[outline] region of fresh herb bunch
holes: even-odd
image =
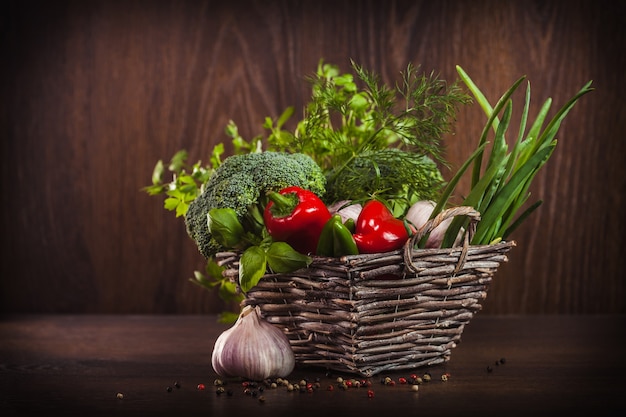
[[[188,153],[185,149],[177,151],[167,164],[160,160],[155,165],[152,176],[152,184],[141,189],[152,196],[164,196],[164,208],[175,213],[176,217],[185,217],[191,204],[204,191],[204,186],[215,171],[223,162],[222,157],[225,151],[224,143],[220,143],[214,146],[208,163],[204,163],[200,160],[192,164],[188,163]],[[192,278],[188,279],[193,283],[205,289],[212,291],[216,290],[221,300],[238,304],[244,298],[234,282],[222,275],[223,268],[216,263],[213,258],[208,258],[203,271],[195,270]],[[258,151],[260,143],[256,140],[247,142],[238,134],[236,126],[232,122],[226,127],[226,132],[232,137],[233,155],[240,155]],[[224,311],[220,317],[221,321],[227,323],[233,322],[238,316],[237,312]],[[168,172],[170,176],[169,180],[166,176]]]
[[[190,204],[202,193],[204,184],[208,181],[212,174],[221,164],[225,148],[223,142],[214,146],[208,164],[205,164],[200,160],[190,165],[188,161],[188,153],[185,149],[177,151],[167,165],[167,170],[163,160],[158,160],[153,170],[152,177],[152,184],[141,189],[152,196],[165,195],[164,208],[169,211],[174,211],[177,217],[182,217],[186,214]],[[233,155],[239,155],[258,151],[259,140],[247,142],[238,134],[236,125],[231,121],[225,130],[232,137]],[[165,179],[168,170],[171,176],[170,180]]]
[[[391,88],[382,83],[377,74],[367,71],[352,61],[353,74],[340,72],[337,66],[320,61],[316,73],[308,79],[313,88],[311,100],[306,107],[304,116],[293,133],[280,129],[294,111],[287,108],[275,125],[266,121],[266,126],[272,131],[267,140],[270,149],[304,153],[312,156],[327,174],[327,192],[324,199],[330,204],[342,200],[365,201],[374,197],[385,201],[399,217],[414,202],[421,199],[436,199],[444,183],[436,163],[446,165],[441,142],[443,134],[451,132],[458,105],[469,103],[471,99],[460,87],[457,81],[450,85],[433,73],[420,75],[419,68],[409,64],[401,74],[401,82]]]

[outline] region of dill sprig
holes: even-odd
[[[353,158],[350,164],[344,167],[341,175],[334,175],[336,170],[331,169],[326,176],[335,180],[328,182],[325,198],[329,201],[351,200],[355,202],[362,203],[372,198],[384,200],[399,217],[413,202],[420,200],[436,200],[439,196],[439,190],[444,186],[444,181],[434,161],[426,156],[420,154],[408,152],[395,148],[389,148],[381,150],[366,151]]]
[[[460,87],[458,81],[448,84],[433,73],[421,74],[418,67],[411,64],[401,74],[401,80],[392,88],[383,83],[377,74],[351,61],[353,73],[341,73],[337,66],[320,61],[316,73],[307,78],[312,87],[311,101],[305,107],[303,117],[292,135],[271,124],[267,126],[272,132],[267,139],[270,149],[305,153],[313,157],[327,174],[329,192],[326,197],[328,203],[346,199],[363,200],[373,197],[408,208],[409,204],[424,196],[434,198],[443,184],[436,164],[446,165],[440,138],[451,131],[457,107],[470,102],[470,97]],[[284,124],[286,112],[278,119]]]

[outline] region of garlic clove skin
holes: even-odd
[[[353,204],[348,200],[342,200],[328,207],[330,214],[339,214],[344,224],[349,218],[356,221],[362,209],[362,205],[357,203]]]
[[[292,372],[295,366],[295,357],[289,341],[285,334],[279,329],[261,317],[259,306],[245,306],[233,326],[221,334],[216,341],[212,355],[212,367],[222,377],[239,377],[251,380],[258,381],[275,377],[286,377]]]
[[[410,222],[418,230],[424,226],[429,219],[436,205],[435,201],[423,200],[415,203],[410,207],[405,217],[406,220]],[[440,248],[447,230],[453,219],[449,218],[442,222],[435,228],[430,233],[425,246],[427,248]],[[455,244],[459,241],[459,236]]]

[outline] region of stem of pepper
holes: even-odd
[[[277,192],[267,192],[267,197],[274,203],[270,209],[273,216],[278,218],[283,217],[289,216],[294,210],[300,201],[297,195],[294,193],[281,194]]]

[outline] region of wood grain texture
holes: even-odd
[[[0,22],[3,63],[0,70],[2,157],[2,258],[0,274],[0,309],[5,312],[145,313],[220,312],[224,307],[214,294],[205,293],[186,280],[205,263],[186,234],[181,220],[163,210],[161,202],[142,193],[156,161],[185,147],[193,160],[206,160],[214,143],[228,140],[222,131],[230,118],[236,121],[244,137],[260,134],[264,116],[277,116],[287,106],[301,107],[310,95],[304,77],[314,71],[320,57],[347,69],[352,58],[391,83],[409,62],[440,73],[443,79],[454,80],[456,63],[464,68],[493,103],[520,76],[527,75],[533,93],[532,113],[550,96],[555,111],[591,79],[597,89],[579,102],[561,128],[557,151],[532,185],[533,199],[544,199],[544,205],[513,236],[518,242],[509,262],[500,269],[485,304],[484,313],[626,313],[624,278],[626,222],[624,218],[626,114],[623,95],[626,91],[624,2],[576,1],[286,1],[77,1],[33,2],[10,1]],[[449,160],[457,167],[473,149],[486,119],[477,105],[460,109],[455,134],[446,138]],[[513,98],[519,115],[524,96]]]
[[[0,384],[3,416],[71,415],[108,416],[214,416],[235,415],[316,417],[320,415],[429,415],[445,417],[465,415],[491,417],[531,415],[541,417],[582,414],[589,415],[623,415],[626,408],[622,396],[626,358],[622,355],[604,356],[624,343],[623,336],[614,330],[626,325],[625,316],[513,316],[479,315],[466,327],[461,344],[455,347],[448,362],[412,371],[391,371],[369,378],[369,387],[340,389],[336,378],[352,379],[357,376],[343,372],[328,372],[322,367],[297,366],[287,380],[319,382],[321,386],[308,393],[289,392],[282,386],[257,391],[257,396],[246,394],[240,380],[222,378],[231,394],[217,395],[213,381],[219,378],[211,366],[211,349],[220,333],[229,326],[217,324],[212,315],[50,315],[4,316],[0,322]],[[417,393],[399,379],[409,379],[412,373],[422,375],[431,373],[431,382],[422,382]],[[395,385],[379,383],[385,377],[393,378]],[[445,383],[440,378],[445,372],[451,376]],[[366,396],[369,389],[376,395],[371,400]],[[198,384],[205,384],[205,390],[197,390]],[[266,401],[260,405],[258,397],[262,395]],[[116,398],[117,393],[123,394],[123,399]]]

